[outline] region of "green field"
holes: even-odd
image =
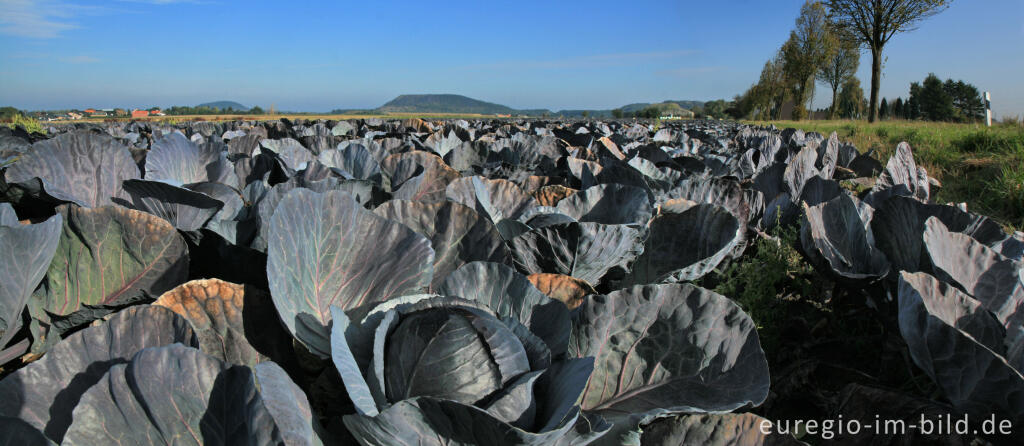
[[[899,143],[905,141],[910,144],[916,160],[928,170],[929,175],[938,179],[943,186],[936,199],[940,202],[967,202],[969,210],[991,216],[1010,229],[1024,230],[1024,126],[1011,124],[998,124],[988,128],[983,125],[905,121],[887,121],[871,124],[864,121],[837,121],[784,121],[750,122],[757,125],[773,124],[780,129],[793,127],[829,135],[835,131],[840,139],[852,143],[861,151],[874,148],[883,165]]]

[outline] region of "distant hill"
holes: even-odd
[[[546,114],[550,116],[575,117],[582,117],[583,113],[587,111],[588,116],[598,118],[612,118],[612,110],[562,110],[555,112],[545,109],[517,110],[503,105],[486,102],[464,96],[452,94],[415,94],[413,95],[401,95],[373,111],[379,113],[433,113],[478,114],[491,115],[502,114],[532,116],[541,116]],[[700,101],[670,101],[659,103],[661,109],[670,104],[685,109],[690,109],[703,106],[704,102]],[[630,116],[634,113],[654,104],[650,103],[635,103],[620,107],[626,116]]]
[[[652,105],[656,105],[671,112],[672,109],[676,107],[683,109],[690,110],[697,107],[703,107],[704,102],[700,101],[680,100],[670,100],[659,103],[631,103],[618,108],[627,117]],[[612,110],[561,110],[552,114],[553,116],[574,117],[582,117],[583,112],[586,111],[590,117],[599,118],[611,118],[613,114]]]
[[[378,108],[377,111],[388,113],[455,113],[478,114],[512,114],[518,112],[507,106],[486,102],[455,94],[423,94],[421,95],[401,95]]]
[[[214,102],[210,102],[197,105],[197,107],[215,107],[221,110],[225,110],[229,108],[238,111],[248,111],[250,107],[247,107],[239,103],[232,101],[218,101]]]
[[[704,107],[705,102],[701,101],[679,100],[671,100],[663,102],[672,103],[676,103],[682,108],[690,110],[697,107]]]
[[[675,100],[668,100],[661,103],[662,104],[673,103],[679,105],[680,108],[691,110],[697,107],[703,107],[704,103],[703,101]],[[632,103],[619,108],[625,113],[628,114],[643,110],[645,108],[654,104],[652,103]]]
[[[650,105],[650,103],[634,103],[628,104],[623,106],[619,108],[625,113],[628,114],[639,111]]]

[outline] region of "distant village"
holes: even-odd
[[[130,109],[132,110],[118,108],[98,109],[89,108],[82,110],[71,110],[64,112],[35,112],[31,115],[40,121],[54,121],[77,120],[85,118],[123,117],[140,118],[155,116],[165,116],[165,113],[158,108],[144,109]]]

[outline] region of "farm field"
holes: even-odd
[[[102,118],[84,118],[80,120],[65,122],[87,122],[91,123],[112,122],[129,122],[134,120],[148,122],[157,122],[173,124],[190,121],[217,121],[250,120],[261,121],[285,119],[340,120],[377,118],[384,119],[408,119],[412,118],[429,119],[472,119],[493,118],[497,117],[477,114],[441,113],[399,113],[377,114],[269,114],[261,115],[239,114],[207,115],[186,115],[160,116],[140,118],[121,117],[115,118],[106,117]]]
[[[1024,446],[1024,82],[1023,0],[866,0],[579,2],[234,2],[187,0],[0,0],[0,446],[128,446]]]
[[[719,121],[557,121],[508,119],[297,120],[79,123],[30,132],[0,128],[0,428],[23,444],[145,444],[158,435],[209,441],[231,437],[273,444],[485,444],[489,445],[768,444],[885,443],[892,437],[865,429],[816,433],[781,423],[796,419],[891,420],[914,424],[923,412],[1024,423],[1016,395],[1024,395],[1024,326],[1016,309],[1024,304],[1024,233],[1010,233],[986,215],[939,203],[918,160],[926,150],[902,144],[873,153],[824,134]],[[946,435],[948,441],[1021,443],[1024,432]],[[915,445],[932,437],[911,431],[900,437]]]
[[[780,128],[792,127],[828,135],[835,131],[841,139],[850,142],[862,150],[875,150],[881,159],[890,156],[899,142],[907,141],[913,149],[915,157],[943,186],[936,199],[942,202],[966,202],[970,208],[995,218],[1008,227],[1019,230],[1024,228],[1024,125],[997,124],[987,128],[982,124],[967,124],[903,121],[883,121],[873,124],[862,121],[837,120],[836,121],[749,121],[756,125],[775,125]]]

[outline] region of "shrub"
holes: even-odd
[[[753,254],[744,256],[742,261],[729,265],[719,276],[720,281],[715,291],[732,299],[747,313],[756,324],[766,353],[771,357],[780,343],[789,313],[784,298],[794,297],[800,299],[813,296],[818,285],[808,278],[813,275],[813,268],[805,262],[796,248],[799,236],[799,228],[795,226],[784,227],[778,226],[772,233],[773,238],[760,238],[753,244]]]
[[[19,125],[24,127],[27,131],[32,132],[45,133],[45,131],[40,123],[36,120],[30,117],[19,114],[14,114],[9,122],[2,123],[12,129]]]

